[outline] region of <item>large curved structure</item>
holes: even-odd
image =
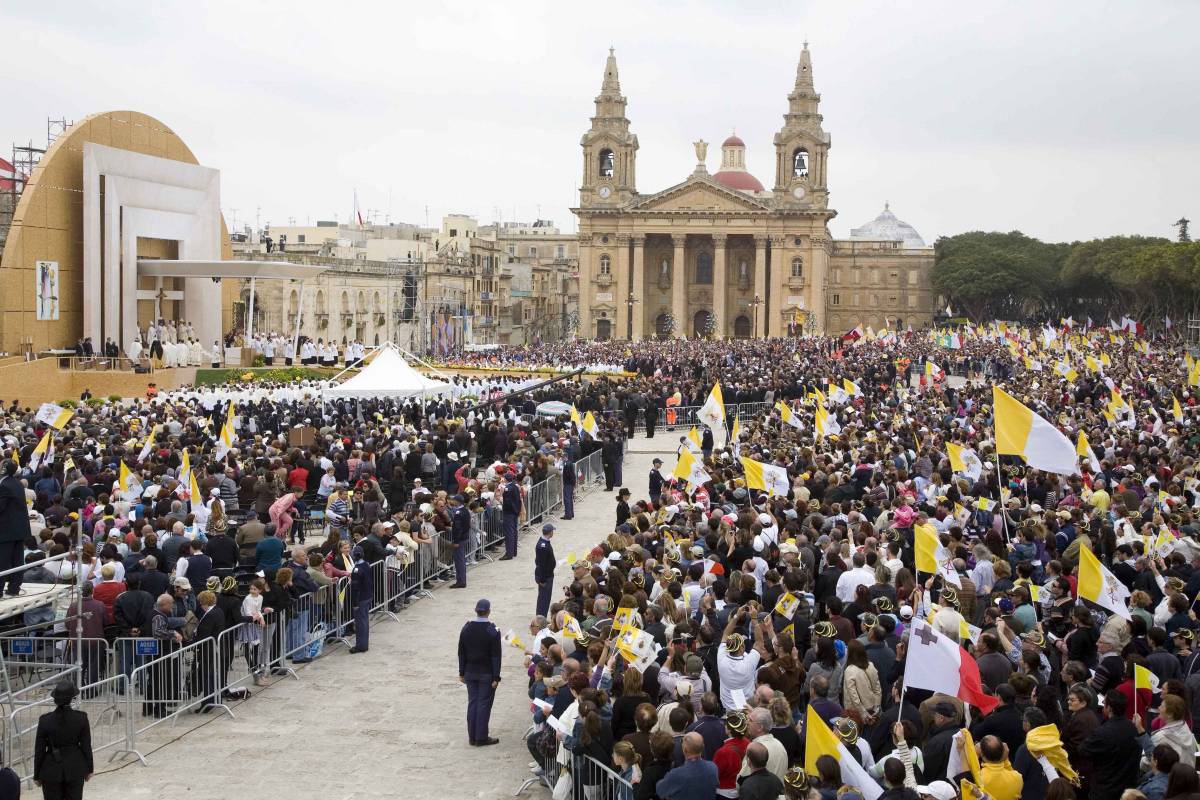
[[[103,196],[114,191],[102,174],[93,177],[101,196],[89,199],[85,174],[85,149],[108,148],[130,154],[130,160],[147,156],[188,165],[199,165],[195,155],[175,132],[155,118],[135,111],[112,111],[94,114],[74,124],[50,146],[30,176],[18,203],[0,263],[0,286],[5,303],[0,318],[0,350],[14,352],[69,348],[85,333],[85,319],[96,314],[92,330],[99,330],[99,313],[113,314],[111,290],[85,292],[85,223],[90,199],[103,204]],[[183,300],[170,298],[174,288],[136,279],[131,272],[123,288],[140,290],[136,310],[138,320],[126,320],[126,330],[134,323],[144,326],[157,310],[164,316],[182,318]],[[137,258],[180,258],[180,240],[162,236],[139,236],[135,232],[121,242],[105,242],[113,248],[133,241]],[[232,258],[227,231],[217,209],[219,258]],[[132,208],[132,188],[120,209]],[[102,329],[117,340],[120,327]],[[158,301],[143,296],[158,289]],[[153,184],[167,193],[176,187]],[[151,208],[150,213],[171,213]],[[104,342],[93,341],[97,350]]]

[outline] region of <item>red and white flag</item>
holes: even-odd
[[[906,686],[939,692],[956,697],[979,708],[984,715],[991,712],[999,703],[997,698],[984,694],[977,662],[957,642],[938,632],[921,619],[914,619],[908,644],[904,679]]]
[[[842,339],[845,341],[856,341],[862,338],[864,334],[861,325],[859,325],[842,335]]]

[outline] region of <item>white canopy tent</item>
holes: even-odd
[[[359,372],[343,382],[323,388],[323,398],[328,401],[343,398],[365,399],[384,398],[404,398],[417,396],[425,398],[450,391],[452,387],[450,383],[425,376],[409,365],[400,348],[390,342],[379,348],[370,362]]]

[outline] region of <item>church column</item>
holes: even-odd
[[[644,277],[644,265],[645,235],[640,234],[632,236],[633,248],[633,262],[631,292],[637,302],[632,306],[633,322],[633,341],[639,341],[645,338],[644,331],[646,312],[646,297]]]
[[[720,233],[712,235],[714,247],[714,288],[713,313],[716,319],[716,330],[713,338],[720,339],[726,338],[727,327],[726,314],[726,300],[727,266],[726,252],[727,234]]]
[[[679,338],[688,335],[689,326],[686,317],[686,284],[687,280],[685,260],[685,247],[687,238],[687,234],[673,234],[671,237],[674,247],[672,266],[672,314],[675,320],[675,330],[672,336]]]
[[[756,306],[751,306],[754,310],[755,318],[750,320],[751,330],[755,332],[755,336],[767,336],[767,319],[773,312],[778,318],[779,312],[779,296],[774,296],[774,303],[767,303],[767,237],[755,235],[754,240],[754,293],[758,300],[763,301]]]
[[[614,283],[613,298],[616,309],[615,328],[613,332],[613,339],[629,339],[629,307],[627,300],[631,285],[631,273],[629,261],[629,247],[630,237],[626,234],[619,234],[615,236],[616,248],[616,262],[614,266]]]
[[[581,234],[579,238],[578,298],[577,305],[578,324],[577,335],[581,338],[590,339],[595,335],[591,323],[591,300],[592,288],[591,281],[593,253],[590,234]]]
[[[784,284],[790,274],[790,264],[791,258],[785,247],[786,236],[770,236],[769,241],[771,248],[771,269],[769,314],[766,319],[768,335],[772,337],[782,337],[786,331],[786,324],[781,313],[788,304]]]
[[[820,335],[830,335],[826,327],[826,314],[828,299],[827,287],[828,283],[828,240],[821,236],[814,236],[811,241],[812,265],[811,274],[808,279],[811,284],[810,295],[813,299],[813,313],[815,317],[816,332]]]

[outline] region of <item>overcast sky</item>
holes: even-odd
[[[747,144],[748,167],[768,188],[773,184],[771,136],[780,128],[803,39],[809,40],[825,126],[832,136],[829,171],[835,237],[876,216],[885,201],[928,240],[971,229],[1020,230],[1051,241],[1125,234],[1173,236],[1172,222],[1183,215],[1200,220],[1196,189],[1200,182],[1200,49],[1200,4],[1191,0],[1116,2],[720,2],[309,3],[305,2],[40,2],[0,8],[5,106],[0,118],[0,155],[12,140],[44,140],[47,116],[79,119],[101,110],[134,109],[155,116],[176,131],[204,164],[222,170],[222,206],[231,221],[281,224],[349,217],[355,188],[364,214],[423,224],[451,211],[475,214],[481,221],[550,218],[569,231],[581,166],[580,136],[589,127],[609,45],[615,46],[632,129],[639,136],[638,190],[651,194],[685,179],[695,162],[691,142],[701,137],[717,145],[734,127]],[[719,148],[709,152],[709,171],[719,168]]]

